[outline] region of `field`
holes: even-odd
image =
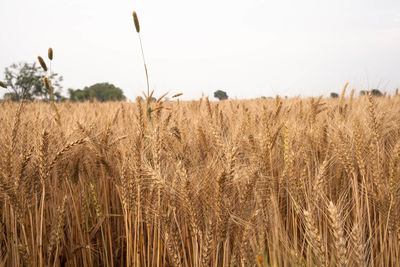
[[[205,98],[197,101],[165,102],[162,108],[147,115],[145,103],[57,103],[60,121],[55,120],[55,112],[50,104],[37,102],[25,104],[2,102],[0,108],[0,266],[369,266],[398,266],[400,262],[400,96],[395,96],[344,98],[337,99],[309,98],[209,101]]]

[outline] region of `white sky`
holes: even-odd
[[[150,86],[158,96],[167,91],[173,93],[184,92],[184,99],[198,99],[202,93],[211,96],[216,89],[225,90],[230,97],[245,98],[280,95],[296,96],[327,95],[333,91],[340,93],[346,81],[350,81],[350,87],[360,90],[376,88],[390,92],[400,85],[400,0],[295,0],[289,1],[245,0],[158,0],[107,1],[102,0],[0,0],[0,78],[2,80],[4,68],[15,62],[23,61],[34,62],[38,55],[46,57],[48,46],[54,49],[53,70],[64,76],[63,88],[65,96],[68,88],[82,88],[98,82],[110,82],[121,88],[129,99],[133,99],[145,89],[146,85],[138,38],[135,30],[131,13],[136,9],[140,21],[142,38],[149,72]]]

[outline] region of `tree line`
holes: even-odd
[[[21,62],[23,63],[15,63],[5,68],[4,73],[4,79],[1,86],[9,89],[7,93],[4,93],[3,100],[19,101],[23,99],[31,101],[37,99],[45,101],[50,101],[50,93],[46,88],[43,80],[47,73],[35,63]],[[93,85],[85,87],[82,89],[68,89],[68,97],[63,96],[61,93],[62,89],[61,82],[63,81],[63,77],[57,73],[51,71],[47,78],[51,81],[52,86],[54,89],[54,98],[56,102],[61,102],[67,100],[74,102],[79,102],[96,100],[100,102],[111,101],[120,101],[127,100],[122,90],[114,85],[106,82],[102,83],[97,83]],[[374,96],[381,96],[383,95],[381,91],[377,89],[373,89],[369,91],[364,90],[359,92],[361,96],[370,93]],[[224,91],[218,90],[214,92],[214,97],[220,100],[228,99],[228,94]],[[331,98],[338,98],[340,94],[333,92],[329,94]]]
[[[374,96],[381,97],[379,96],[383,96],[383,93],[378,89],[373,89],[369,91],[367,90],[361,90],[359,93],[360,96],[364,96],[369,94],[370,93]],[[339,98],[339,94],[334,92],[331,92],[330,95],[331,98]]]
[[[15,63],[5,68],[4,73],[4,79],[2,85],[9,90],[3,95],[3,100],[19,101],[23,99],[32,101],[36,99],[46,101],[50,101],[50,93],[47,89],[43,81],[46,76],[46,72],[38,65],[35,63],[20,62],[22,63]],[[62,90],[61,82],[63,81],[63,77],[57,73],[51,72],[47,77],[51,82],[52,86],[54,89],[54,98],[56,102],[61,102],[67,100],[74,102],[92,100],[96,100],[101,102],[110,101],[120,101],[126,99],[121,89],[110,83],[99,83],[79,89],[68,89],[69,96],[66,97],[61,94]]]

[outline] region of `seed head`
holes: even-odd
[[[0,87],[7,88],[7,84],[3,83],[5,82],[0,81]]]
[[[50,85],[47,77],[44,77],[43,81],[44,81],[45,88],[50,92]]]
[[[47,72],[48,69],[47,68],[46,64],[43,59],[42,57],[38,56],[38,60],[40,64],[43,69],[43,70]]]
[[[51,60],[53,60],[53,50],[54,49],[50,48],[48,50],[48,58]]]
[[[140,27],[138,17],[136,12],[134,10],[133,13],[132,13],[135,26],[137,33],[141,32],[140,31]]]
[[[174,95],[173,94],[172,98],[175,98],[180,96],[184,94],[182,93],[178,93]]]

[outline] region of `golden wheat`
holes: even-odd
[[[213,102],[208,100],[181,102],[158,102],[163,108],[154,112],[151,118],[145,116],[146,104],[139,100],[135,103],[55,103],[64,122],[60,126],[52,117],[52,106],[45,103],[19,103],[3,102],[0,116],[0,261],[7,266],[266,266],[398,265],[400,261],[399,241],[400,197],[400,120],[397,115],[400,111],[400,98],[356,97],[342,98],[340,105],[336,99],[268,99]]]

